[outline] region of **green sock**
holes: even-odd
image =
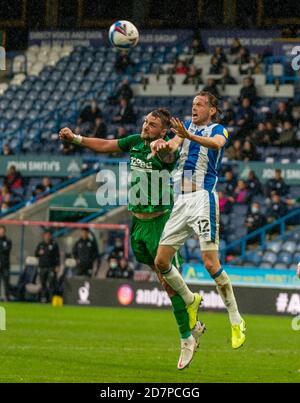
[[[174,313],[179,330],[182,339],[183,338],[188,338],[191,334],[191,332],[189,326],[189,318],[188,313],[186,309],[186,305],[180,295],[177,294],[171,297],[170,297],[172,304]]]

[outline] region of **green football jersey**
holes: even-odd
[[[176,153],[174,162],[170,163],[166,163],[162,161],[156,156],[152,157],[150,146],[146,144],[139,134],[135,134],[118,140],[118,145],[120,149],[130,154],[130,166],[131,178],[129,191],[128,204],[129,210],[138,213],[148,213],[168,210],[172,208],[173,204],[173,196],[172,185],[170,179],[170,174],[175,167],[179,153]]]

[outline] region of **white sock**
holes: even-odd
[[[194,295],[190,290],[177,269],[173,266],[171,266],[169,270],[164,273],[162,271],[162,275],[166,282],[171,286],[173,290],[179,294],[182,298],[187,306],[191,304],[194,300]]]
[[[220,275],[215,278],[214,279],[217,285],[217,290],[223,301],[227,309],[229,316],[230,321],[232,325],[240,324],[242,320],[237,305],[235,297],[233,291],[230,279],[225,271],[222,271]]]

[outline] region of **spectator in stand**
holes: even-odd
[[[12,206],[14,201],[13,199],[13,195],[12,194],[9,190],[7,185],[3,185],[0,190],[0,204],[5,203],[9,206]]]
[[[68,143],[61,143],[60,148],[61,153],[66,156],[75,154],[74,153],[76,148],[74,144]]]
[[[133,92],[129,84],[129,83],[128,79],[124,79],[121,84],[118,88],[116,92],[113,96],[112,98],[113,100],[118,102],[121,98],[128,100],[126,101],[130,101],[133,97]]]
[[[136,123],[136,116],[132,106],[126,99],[121,99],[120,102],[120,108],[118,114],[113,118],[113,122],[117,123],[126,124]]]
[[[120,237],[116,237],[114,242],[114,246],[113,249],[110,254],[110,257],[113,257],[119,259],[123,257],[124,257],[124,243]]]
[[[255,85],[253,80],[252,77],[247,77],[243,79],[243,86],[240,91],[240,98],[241,102],[244,98],[248,98],[249,99],[251,104],[254,104],[257,98],[257,94]]]
[[[116,73],[123,74],[127,72],[127,70],[133,69],[135,65],[130,58],[130,57],[127,51],[119,51],[121,52],[117,52],[117,54],[115,64]]]
[[[217,64],[218,64],[221,69],[223,65],[225,63],[227,63],[227,58],[223,51],[222,47],[219,46],[215,48],[215,51],[213,55],[217,60]]]
[[[109,278],[118,278],[119,268],[119,263],[117,258],[115,257],[111,257],[108,262],[109,268],[106,274],[106,277]]]
[[[242,160],[242,147],[241,142],[238,138],[234,140],[233,139],[233,144],[225,150],[225,156],[230,160],[232,160],[237,161]]]
[[[216,82],[214,79],[210,78],[207,80],[207,84],[203,89],[203,91],[207,91],[211,93],[217,97],[219,97],[219,92],[217,87]]]
[[[222,69],[222,77],[218,80],[218,84],[219,84],[223,86],[228,85],[237,84],[236,80],[230,75],[230,71],[228,67],[226,66],[225,65]]]
[[[269,223],[281,218],[287,214],[288,210],[287,205],[280,199],[282,198],[278,195],[279,194],[273,193],[271,197],[271,203],[267,211],[267,219]]]
[[[95,121],[95,125],[92,131],[92,137],[101,138],[106,138],[107,136],[107,127],[102,117],[97,117]]]
[[[236,187],[234,191],[234,199],[236,203],[244,204],[248,202],[249,200],[249,192],[246,185],[245,181],[239,179]]]
[[[12,192],[17,190],[18,191],[22,191],[23,189],[23,178],[20,172],[15,169],[17,168],[13,165],[12,165],[8,168],[7,175],[4,180],[4,184],[7,186],[8,190]]]
[[[199,39],[195,38],[196,39],[193,39],[191,46],[191,54],[193,55],[197,55],[201,53],[202,49],[201,50],[201,45]]]
[[[284,102],[279,102],[277,109],[274,115],[274,119],[276,123],[277,124],[281,123],[282,125],[285,121],[289,121],[292,122],[293,120],[292,116],[287,109],[287,104]]]
[[[233,109],[229,101],[227,100],[226,99],[223,103],[222,112],[222,117],[221,124],[227,127],[230,126],[234,126],[235,124],[235,114]]]
[[[269,121],[266,121],[265,123],[265,127],[266,133],[270,139],[271,141],[271,145],[274,145],[274,143],[279,137],[279,135],[274,126],[273,122]]]
[[[230,49],[230,54],[233,55],[238,55],[242,46],[239,39],[238,38],[234,38],[234,41],[233,39],[232,45]]]
[[[240,109],[239,108],[238,116],[237,125],[239,128],[238,133],[237,133],[240,138],[244,139],[255,126],[254,123],[254,112],[251,106],[251,102],[250,102],[249,98],[243,98],[242,101],[242,105]]]
[[[222,65],[219,64],[218,59],[214,56],[212,56],[210,63],[210,65],[209,74],[214,75],[222,74],[221,73]]]
[[[123,258],[122,257],[119,261],[119,269],[117,275],[118,278],[125,279],[133,279],[134,273],[134,271],[129,266],[127,259]]]
[[[243,145],[241,153],[242,160],[245,162],[252,161],[258,161],[259,159],[258,153],[257,153],[255,145],[250,141],[248,140],[246,140]]]
[[[6,214],[10,209],[10,205],[6,202],[3,202],[1,205],[1,209],[0,213],[2,214]]]
[[[2,150],[2,154],[5,156],[13,155],[13,153],[8,144],[3,144]]]
[[[289,188],[287,184],[285,183],[280,169],[276,169],[274,178],[267,181],[265,190],[268,197],[271,197],[271,193],[274,192],[278,195],[281,196],[285,196],[289,193]]]
[[[247,215],[245,221],[245,225],[247,229],[248,234],[255,231],[260,228],[267,224],[267,221],[265,215],[263,215],[260,211],[260,204],[257,202],[253,202],[251,206],[250,212]]]
[[[258,61],[255,57],[251,57],[250,60],[249,66],[247,72],[247,74],[252,75],[258,74],[262,74],[262,70],[260,65]]]
[[[236,64],[242,65],[244,64],[248,64],[250,60],[249,51],[248,49],[242,46],[239,50],[239,53],[238,53],[236,58],[234,62]]]
[[[232,202],[235,200],[232,198],[227,196],[223,191],[219,191],[218,193],[219,199],[219,207],[220,213],[229,214],[232,210],[232,206],[233,206]]]
[[[249,171],[248,177],[246,181],[246,184],[249,191],[249,195],[251,198],[252,199],[253,197],[263,193],[262,188],[261,182],[260,182],[255,173],[252,169],[251,171]]]
[[[225,172],[225,184],[226,184],[225,188],[226,194],[233,195],[233,193],[237,185],[237,180],[232,171],[233,170],[229,170]]]
[[[296,136],[292,123],[289,121],[285,121],[284,123],[283,121],[283,126],[282,131],[279,136],[278,141],[277,139],[274,143],[274,145],[283,146],[296,146]]]
[[[39,198],[39,195],[44,194],[42,193],[49,192],[52,188],[53,186],[51,182],[49,177],[44,177],[41,183],[37,184],[33,192],[33,196]]]
[[[175,65],[175,73],[178,74],[185,74],[185,76],[188,72],[188,68],[183,61],[179,60],[178,60]]]
[[[266,125],[264,122],[260,122],[257,127],[257,128],[253,134],[251,135],[251,139],[255,142],[259,144],[261,146],[269,146],[274,144],[271,140],[270,136],[266,129]]]
[[[83,124],[87,124],[91,129],[95,124],[95,121],[97,117],[102,117],[102,112],[97,103],[95,99],[91,101],[90,105],[86,106],[80,113],[79,117],[77,121],[77,125],[79,126]]]
[[[185,79],[183,80],[183,84],[189,84],[198,85],[202,83],[201,76],[201,69],[198,70],[193,64],[189,66],[188,74],[187,72]]]

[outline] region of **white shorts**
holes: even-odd
[[[218,251],[219,247],[219,204],[217,192],[209,192],[205,190],[198,191],[179,195],[176,200],[170,217],[166,224],[160,240],[160,245],[172,246],[176,251],[183,245],[187,239],[196,233],[199,238],[201,251]]]

